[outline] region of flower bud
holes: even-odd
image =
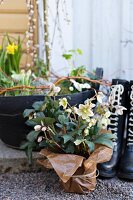
[[[36,125],[34,128],[35,131],[40,131],[41,129],[41,125]]]
[[[41,130],[44,132],[48,129],[44,126]]]

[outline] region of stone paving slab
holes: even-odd
[[[45,172],[33,173],[8,174],[8,173],[0,175],[0,200],[133,200],[133,182],[127,182],[120,180],[116,177],[112,179],[107,179],[103,180],[98,178],[97,183],[96,190],[93,192],[88,194],[82,195],[65,193],[61,187],[57,176],[53,171],[45,171],[47,170],[43,171]]]
[[[39,159],[39,154],[36,152],[33,153],[33,158],[34,156],[33,162],[33,166],[31,167],[29,167],[28,163],[27,158],[24,151],[22,151],[14,149],[7,147],[0,139],[0,173],[10,172],[11,173],[17,173],[22,172],[33,171],[40,170],[40,166],[39,166],[36,161],[38,157]]]

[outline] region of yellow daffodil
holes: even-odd
[[[18,50],[18,46],[13,43],[12,44],[8,44],[8,46],[6,48],[8,54],[14,55],[15,51]]]
[[[59,100],[59,105],[63,107],[63,109],[66,109],[68,104],[68,103],[66,98],[63,98]]]
[[[0,50],[2,50],[2,46],[0,44]]]

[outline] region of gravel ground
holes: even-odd
[[[70,200],[123,200],[133,200],[133,182],[126,182],[122,181],[117,178],[110,179],[106,180],[98,179],[97,182],[97,186],[95,191],[86,195],[81,195],[65,193],[60,186],[58,179],[58,178],[53,171],[48,171],[44,172],[34,173],[10,174],[1,174],[0,177],[0,200]]]

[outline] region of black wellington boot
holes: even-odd
[[[116,114],[115,109],[116,108],[113,108],[112,113],[110,117],[110,124],[108,128],[108,129],[112,131],[112,133],[116,135],[117,136],[117,140],[114,141],[113,155],[112,156],[111,160],[109,161],[98,165],[99,175],[102,177],[112,178],[113,177],[116,175],[118,165],[122,151],[123,140],[124,136],[124,129],[126,114],[125,110],[123,115],[120,115]],[[118,105],[126,107],[126,100],[128,93],[129,84],[128,81],[119,79],[114,79],[112,80],[111,93],[111,97],[114,99],[112,103],[112,106],[114,106]]]
[[[128,118],[127,121],[127,136],[125,148],[124,153],[122,156],[119,167],[118,177],[121,178],[126,179],[133,180],[133,81],[131,81],[130,84],[129,102]]]

